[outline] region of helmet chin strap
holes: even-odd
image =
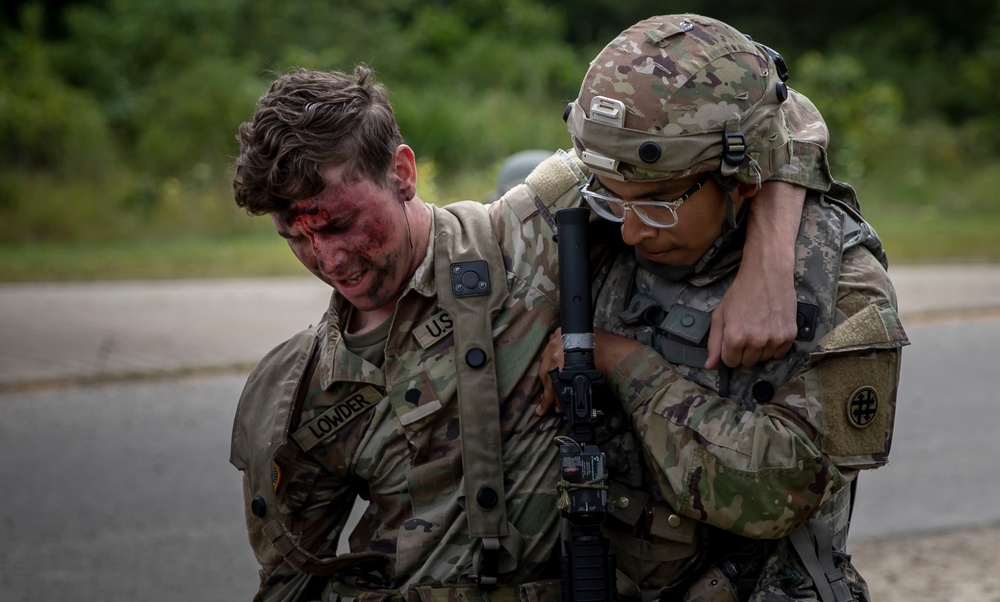
[[[680,280],[702,273],[719,253],[728,249],[741,230],[746,218],[747,202],[737,214],[733,194],[740,182],[734,177],[723,176],[718,172],[713,172],[712,177],[726,193],[726,218],[721,234],[712,244],[701,258],[694,265],[684,266],[671,266],[658,264],[647,259],[638,254],[636,255],[638,263],[655,273],[671,280]]]

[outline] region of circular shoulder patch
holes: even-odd
[[[853,392],[847,405],[847,413],[849,422],[855,427],[860,428],[864,428],[870,425],[874,420],[878,411],[878,397],[877,392],[872,386],[862,386]]]

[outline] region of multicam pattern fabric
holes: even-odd
[[[463,472],[456,372],[470,369],[455,358],[453,328],[459,328],[439,306],[440,283],[435,280],[433,244],[400,301],[386,346],[384,370],[365,361],[344,347],[340,328],[348,306],[336,293],[319,329],[319,350],[300,392],[301,408],[292,418],[287,441],[274,456],[282,477],[274,486],[281,518],[300,545],[314,555],[333,554],[355,499],[359,496],[369,504],[349,538],[351,553],[384,553],[394,560],[390,578],[367,586],[399,597],[417,585],[470,584],[477,541],[470,537],[465,507],[469,503],[462,491]],[[497,238],[480,244],[500,244],[509,293],[492,321],[500,402],[503,470],[507,518],[521,544],[511,570],[501,576],[505,583],[520,584],[559,577],[551,562],[560,540],[554,485],[558,470],[558,449],[552,442],[562,427],[561,416],[538,417],[533,410],[541,393],[538,355],[558,323],[557,252],[549,222],[540,215],[580,202],[577,187],[586,179],[567,154],[551,158],[573,172],[572,184],[555,182],[564,193],[550,196],[548,207],[525,188],[486,207]],[[260,597],[264,600],[296,600],[324,594],[329,600],[338,597],[322,577],[314,577],[296,569],[259,533],[261,525],[248,513],[251,541],[262,567]],[[289,375],[279,363],[277,370],[265,359],[251,377],[254,390],[245,391],[234,429],[233,463],[246,470],[256,448],[267,448],[268,442],[244,435],[254,431],[250,401],[262,391],[287,389]],[[249,491],[261,491],[261,483],[248,483]],[[435,209],[434,229],[444,223]]]
[[[650,18],[633,25],[609,43],[591,63],[567,122],[577,150],[596,152],[620,162],[616,170],[627,180],[678,179],[701,172],[718,170],[723,156],[723,133],[743,132],[747,152],[735,176],[744,182],[758,184],[789,161],[788,130],[779,115],[786,88],[768,54],[739,32],[722,22],[697,15],[671,15]],[[610,124],[593,110],[594,99],[607,98],[625,104],[624,120],[619,124]],[[652,152],[649,145],[668,146],[669,152]]]
[[[789,87],[789,98],[780,106],[791,135],[791,160],[772,174],[770,180],[778,180],[824,192],[829,191],[833,181],[826,152],[829,139],[829,132],[820,112],[810,99]]]
[[[603,445],[620,464],[644,466],[643,474],[612,474],[619,482],[647,496],[664,514],[676,513],[678,527],[693,518],[699,531],[685,542],[646,532],[647,547],[678,553],[676,562],[692,566],[699,555],[703,566],[726,555],[726,550],[691,549],[690,542],[711,542],[718,529],[740,537],[751,550],[753,540],[776,540],[818,515],[846,534],[846,486],[860,470],[885,464],[891,440],[899,371],[900,348],[909,343],[897,317],[895,294],[884,268],[865,245],[853,246],[840,255],[845,213],[812,194],[808,199],[800,230],[796,287],[801,299],[820,305],[813,339],[798,341],[786,358],[719,377],[721,372],[670,362],[648,346],[631,353],[607,378],[613,396],[621,401],[642,446],[641,455],[633,451],[636,441],[631,435],[622,436],[620,446],[613,435]],[[665,282],[629,257],[619,259],[604,278],[598,296],[595,326],[640,340],[656,327],[623,323],[620,313],[638,292],[678,301],[668,308],[694,307],[710,313],[720,302],[740,257],[738,251],[722,258],[707,272],[658,291],[650,289]],[[877,398],[880,417],[861,429],[848,420],[854,394],[869,386]],[[633,581],[651,588],[671,586],[680,576],[667,561],[654,572],[634,574],[625,566],[621,567]],[[633,524],[609,523],[610,532],[634,532]],[[613,547],[623,537],[612,534]]]
[[[819,594],[813,577],[804,565],[788,539],[779,540],[774,553],[765,561],[757,586],[747,602],[787,602],[791,600],[803,602],[820,602],[826,599]],[[834,576],[842,578],[840,585],[843,598],[836,598],[845,602],[871,602],[871,597],[866,582],[851,562],[850,556],[838,549],[832,555],[834,571]]]

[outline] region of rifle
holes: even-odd
[[[563,554],[561,558],[562,602],[609,602],[616,599],[615,560],[609,553],[608,540],[600,533],[600,525],[607,516],[607,471],[605,457],[596,444],[595,430],[601,415],[593,406],[592,386],[602,381],[602,373],[595,368],[594,357],[593,312],[590,285],[589,253],[586,237],[590,211],[585,208],[566,208],[556,212],[561,317],[564,357],[564,368],[550,370],[549,375],[568,424],[568,435],[556,438],[561,454],[559,489],[561,493],[559,505],[563,519]]]

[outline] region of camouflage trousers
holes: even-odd
[[[713,567],[692,584],[681,598],[682,602],[871,602],[866,583],[852,563],[849,555],[836,549],[833,545],[829,527],[820,520],[813,520],[789,536],[777,542],[773,552],[766,559],[749,597],[739,594],[747,589],[746,584],[724,567]]]

